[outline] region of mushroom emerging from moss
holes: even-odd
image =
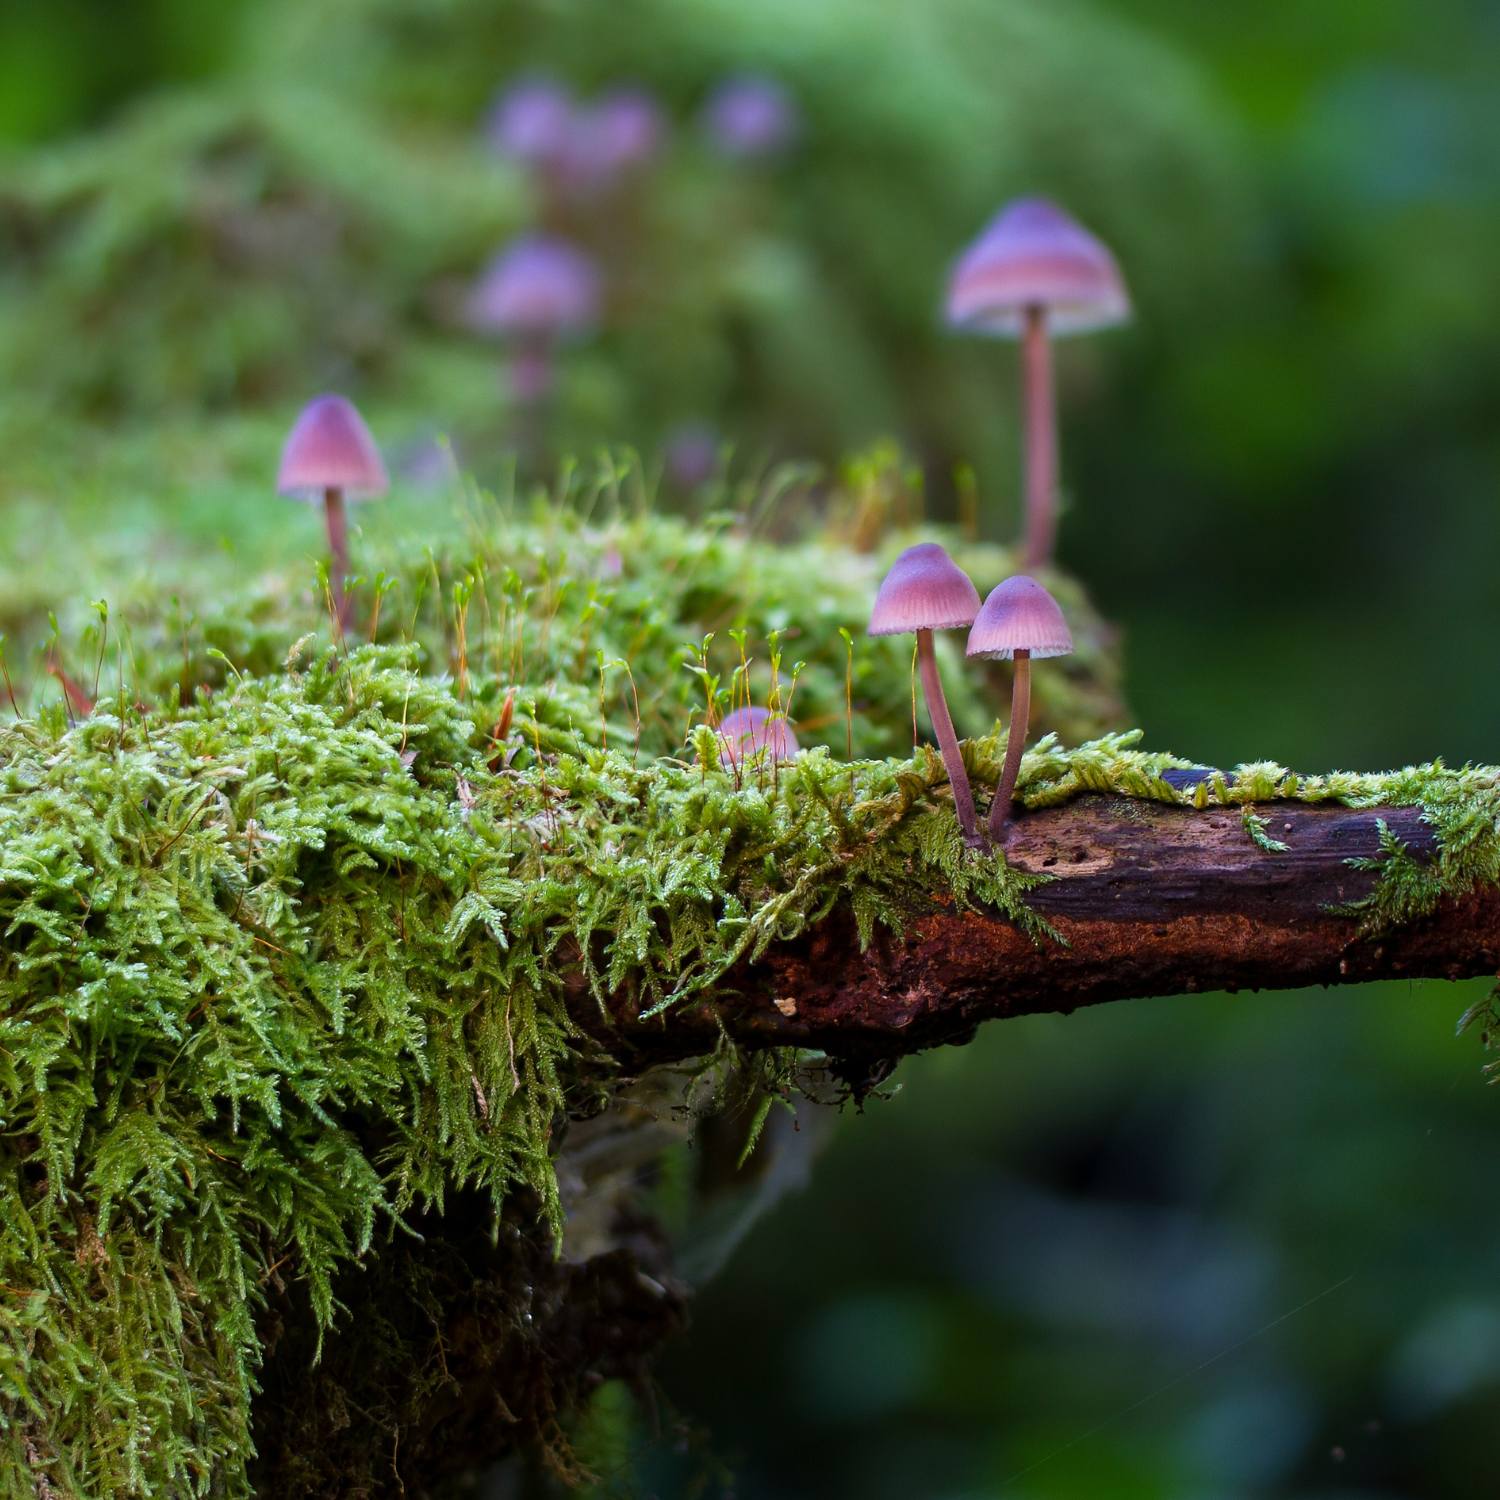
[[[950,280],[947,309],[948,323],[961,330],[1021,338],[1025,413],[1025,566],[1034,567],[1050,563],[1056,530],[1057,450],[1055,405],[1049,336],[1094,330],[1127,320],[1130,310],[1129,296],[1111,251],[1057,206],[1043,198],[1022,198],[1008,204],[960,259]]]
[[[792,760],[799,752],[798,741],[784,714],[774,714],[762,707],[745,707],[733,711],[724,717],[718,731],[721,741],[720,762],[727,770],[763,751],[768,752],[772,762]]]
[[[958,820],[966,843],[979,848],[985,842],[978,829],[970,785],[941,684],[934,649],[933,630],[960,628],[973,622],[979,609],[979,598],[974,585],[939,543],[922,543],[907,549],[897,558],[879,588],[867,632],[873,636],[914,633],[925,698],[953,792]]]
[[[1029,576],[1017,575],[1004,581],[989,594],[972,625],[966,655],[1014,660],[1012,706],[1005,760],[989,818],[990,839],[999,841],[1008,818],[1028,728],[1030,700],[1030,659],[1068,655],[1073,649],[1072,635],[1056,601],[1046,588]]]
[[[326,394],[313,399],[303,409],[284,445],[278,477],[278,493],[316,503],[320,496],[324,507],[330,554],[330,585],[339,625],[344,625],[348,609],[345,588],[349,565],[345,499],[371,498],[384,494],[389,486],[385,465],[369,429],[352,403],[340,395]]]

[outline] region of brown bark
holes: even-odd
[[[1500,889],[1485,887],[1446,901],[1431,915],[1378,934],[1365,933],[1358,918],[1332,910],[1370,894],[1377,876],[1348,862],[1378,856],[1381,819],[1420,858],[1433,856],[1436,841],[1417,809],[1269,803],[1257,809],[1286,853],[1269,852],[1251,841],[1238,808],[1186,809],[1100,795],[1017,818],[1006,844],[1012,864],[1054,878],[1030,894],[1029,904],[1055,927],[1064,942],[1034,941],[996,911],[960,909],[940,890],[900,939],[885,933],[861,954],[852,920],[840,913],[735,973],[710,1004],[687,1006],[642,1023],[625,996],[615,1006],[616,1045],[622,1032],[644,1058],[689,1056],[712,1045],[720,1023],[746,1047],[805,1045],[848,1059],[883,1059],[969,1038],[981,1021],[1038,1012],[1065,1012],[1103,1001],[1205,991],[1297,987],[1400,977],[1462,978],[1500,970]]]

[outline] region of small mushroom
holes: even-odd
[[[520,79],[497,98],[483,126],[486,139],[499,155],[528,167],[545,171],[556,169],[568,153],[575,127],[575,105],[570,93],[555,81],[542,75]]]
[[[1055,599],[1045,587],[1029,576],[1017,575],[1005,580],[989,594],[972,625],[966,655],[1014,660],[1012,706],[1005,760],[989,818],[990,839],[999,842],[1010,810],[1028,728],[1030,701],[1030,659],[1066,655],[1073,651],[1072,635]]]
[[[958,628],[972,624],[979,609],[979,598],[972,582],[938,543],[922,543],[907,549],[896,559],[879,588],[868,627],[870,636],[915,633],[918,659],[925,698],[953,792],[957,816],[966,842],[972,847],[983,847],[984,839],[979,832],[968,778],[941,684],[933,643],[933,630]]]
[[[799,752],[798,741],[784,714],[774,714],[765,708],[752,706],[734,710],[723,718],[718,730],[721,741],[720,762],[728,770],[763,751],[767,752],[774,763],[793,759]]]
[[[703,123],[711,142],[722,155],[741,160],[769,157],[786,150],[797,138],[801,124],[799,112],[790,94],[778,80],[766,74],[746,73],[727,78],[716,87],[704,106]]]
[[[539,447],[541,407],[553,384],[557,345],[590,331],[599,319],[602,296],[599,272],[591,257],[568,241],[544,235],[524,235],[490,262],[475,288],[468,309],[468,324],[477,332],[501,336],[511,341],[515,353],[510,371],[511,389],[520,411],[522,447]]]
[[[338,623],[342,627],[348,614],[345,587],[349,566],[345,499],[373,498],[385,493],[389,486],[385,466],[370,431],[352,403],[338,394],[320,395],[304,407],[285,443],[278,476],[278,493],[315,502],[322,497],[330,551],[330,581]]]
[[[962,330],[1021,339],[1024,389],[1026,514],[1024,564],[1032,568],[1050,563],[1056,528],[1057,449],[1055,405],[1049,336],[1092,331],[1129,318],[1129,296],[1111,251],[1056,205],[1043,198],[1022,198],[1008,204],[960,259],[949,283],[947,314],[950,325]]]

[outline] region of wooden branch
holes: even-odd
[[[843,912],[736,973],[711,1006],[695,1004],[641,1023],[622,1000],[614,1022],[643,1057],[686,1057],[713,1045],[720,1023],[746,1047],[805,1045],[848,1059],[882,1059],[968,1039],[982,1021],[1037,1012],[1062,1012],[1105,1001],[1202,991],[1292,987],[1423,976],[1458,979],[1500,970],[1500,889],[1486,887],[1444,903],[1432,915],[1377,936],[1362,936],[1358,919],[1332,910],[1370,894],[1377,876],[1348,862],[1380,854],[1378,823],[1381,819],[1418,859],[1433,857],[1436,841],[1416,808],[1357,810],[1329,804],[1269,803],[1259,806],[1268,836],[1289,846],[1283,854],[1262,849],[1247,834],[1239,808],[1187,809],[1098,795],[1018,818],[1006,846],[1013,865],[1054,878],[1031,894],[1030,903],[1066,940],[1037,944],[1003,916],[986,910],[958,910],[938,891],[901,940],[885,933],[862,955],[852,921]]]

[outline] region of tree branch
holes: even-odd
[[[1027,898],[1064,940],[1035,942],[1001,914],[981,909],[959,910],[938,891],[901,938],[885,932],[862,954],[852,919],[840,910],[799,940],[775,947],[720,988],[714,1005],[689,1005],[643,1023],[622,996],[613,1021],[645,1058],[687,1056],[712,1046],[721,1028],[750,1048],[789,1045],[817,1048],[843,1058],[887,1058],[969,1038],[980,1021],[1032,1013],[1061,1012],[1106,1001],[1203,991],[1295,987],[1401,977],[1464,978],[1500,970],[1500,889],[1487,886],[1442,902],[1430,915],[1375,935],[1363,931],[1358,916],[1337,910],[1370,894],[1378,876],[1349,862],[1379,857],[1381,821],[1419,862],[1435,856],[1435,838],[1416,807],[1361,809],[1287,802],[1261,804],[1266,836],[1288,846],[1278,853],[1253,841],[1236,806],[1195,810],[1118,797],[1094,796],[1018,818],[1006,846],[1011,865],[1052,878]]]

